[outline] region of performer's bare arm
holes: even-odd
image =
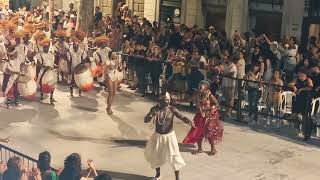
[[[145,116],[144,121],[145,123],[149,123],[156,114],[156,106],[155,106],[151,108],[149,113]]]
[[[179,111],[176,107],[172,107],[172,105],[170,108],[172,112],[174,115],[175,116],[179,119],[186,123],[186,124],[190,124],[188,125],[195,127],[194,122],[192,121],[181,113]]]
[[[213,107],[214,106],[217,108],[219,108],[219,103],[217,99],[214,95],[211,94],[210,97],[210,101],[212,105],[213,103]]]

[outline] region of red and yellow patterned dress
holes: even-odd
[[[194,117],[194,121],[196,128],[191,128],[191,129],[187,135],[183,142],[185,144],[194,144],[198,142],[203,140],[204,137],[207,140],[211,143],[215,144],[221,141],[222,139],[224,128],[219,116],[218,108],[213,108],[209,111],[206,113],[202,111],[205,109],[209,109],[213,107],[213,103],[212,99],[214,98],[216,100],[214,96],[210,93],[205,99],[199,102],[199,106],[198,111]]]

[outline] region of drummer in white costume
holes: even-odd
[[[97,81],[99,82],[100,86],[105,88],[106,91],[105,77],[104,70],[109,60],[109,57],[111,50],[109,47],[106,47],[108,41],[107,37],[103,36],[101,36],[96,38],[95,39],[95,44],[97,45],[98,49],[93,53],[93,57],[97,65],[101,67],[101,71],[98,76]]]
[[[18,98],[19,94],[17,89],[17,85],[16,81],[19,75],[21,75],[20,69],[21,65],[21,63],[17,57],[17,53],[15,49],[16,48],[12,46],[7,48],[7,53],[9,60],[6,64],[4,68],[5,72],[4,73],[3,83],[2,90],[3,94],[7,97],[7,101],[6,104],[8,108],[12,105],[20,106],[22,105],[18,103]]]
[[[53,51],[55,55],[55,62],[59,67],[62,72],[61,71],[62,80],[66,80],[65,77],[67,76],[67,72],[70,71],[69,67],[67,67],[67,65],[66,64],[62,65],[61,64],[67,60],[67,52],[69,51],[70,47],[68,43],[66,41],[65,43],[66,32],[63,30],[58,30],[55,32],[55,36],[58,38],[58,42],[56,42],[53,46]],[[69,68],[67,69],[69,70],[65,70],[65,68]]]
[[[147,143],[145,153],[145,157],[148,162],[151,166],[151,168],[156,170],[156,175],[154,180],[160,180],[160,167],[164,165],[167,161],[170,163],[175,172],[176,180],[179,180],[179,170],[186,165],[179,151],[179,147],[177,138],[173,128],[174,120],[174,116],[195,128],[194,122],[189,119],[181,114],[175,107],[171,105],[171,97],[169,93],[166,93],[166,95],[161,97],[160,104],[155,106],[151,108],[150,112],[145,116],[144,121],[146,123],[153,121],[155,128],[155,132]]]
[[[82,63],[83,63],[87,56],[87,53],[79,48],[79,46],[81,43],[82,42],[78,39],[74,37],[71,38],[72,43],[72,47],[71,47],[69,52],[67,53],[67,57],[69,62],[71,66],[69,74],[70,94],[72,98],[73,96],[73,87],[76,86],[74,79],[74,71],[76,67]],[[81,96],[81,91],[79,88],[79,96]]]
[[[55,58],[53,53],[49,52],[50,42],[51,41],[47,39],[40,42],[40,43],[43,48],[43,52],[35,55],[34,59],[37,64],[38,67],[41,68],[41,69],[37,77],[40,78],[42,77],[46,70],[51,69],[49,70],[54,70],[57,65],[54,62]],[[50,94],[50,104],[53,105],[55,101],[53,97],[54,90]],[[40,92],[41,96],[40,98],[40,102],[44,102],[43,93],[41,90],[43,88],[40,88]]]

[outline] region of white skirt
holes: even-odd
[[[179,148],[178,142],[174,131],[172,131],[172,132],[168,134],[164,134],[154,133],[150,139],[147,143],[145,152],[145,156],[146,160],[150,163],[151,167],[151,168],[155,169],[160,167],[164,165],[168,161],[176,172],[177,171],[186,165],[180,153]]]

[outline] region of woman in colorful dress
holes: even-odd
[[[196,114],[194,118],[194,122],[197,128],[191,128],[191,129],[186,137],[183,142],[185,144],[193,144],[197,143],[199,149],[191,153],[195,155],[203,152],[202,147],[202,143],[204,138],[209,142],[211,146],[211,151],[207,154],[210,156],[214,156],[217,152],[216,148],[215,150],[215,145],[222,140],[223,132],[223,124],[220,122],[218,109],[219,105],[218,100],[211,94],[210,89],[210,83],[204,80],[199,83],[199,88],[198,92],[195,96],[197,103],[198,109]]]

